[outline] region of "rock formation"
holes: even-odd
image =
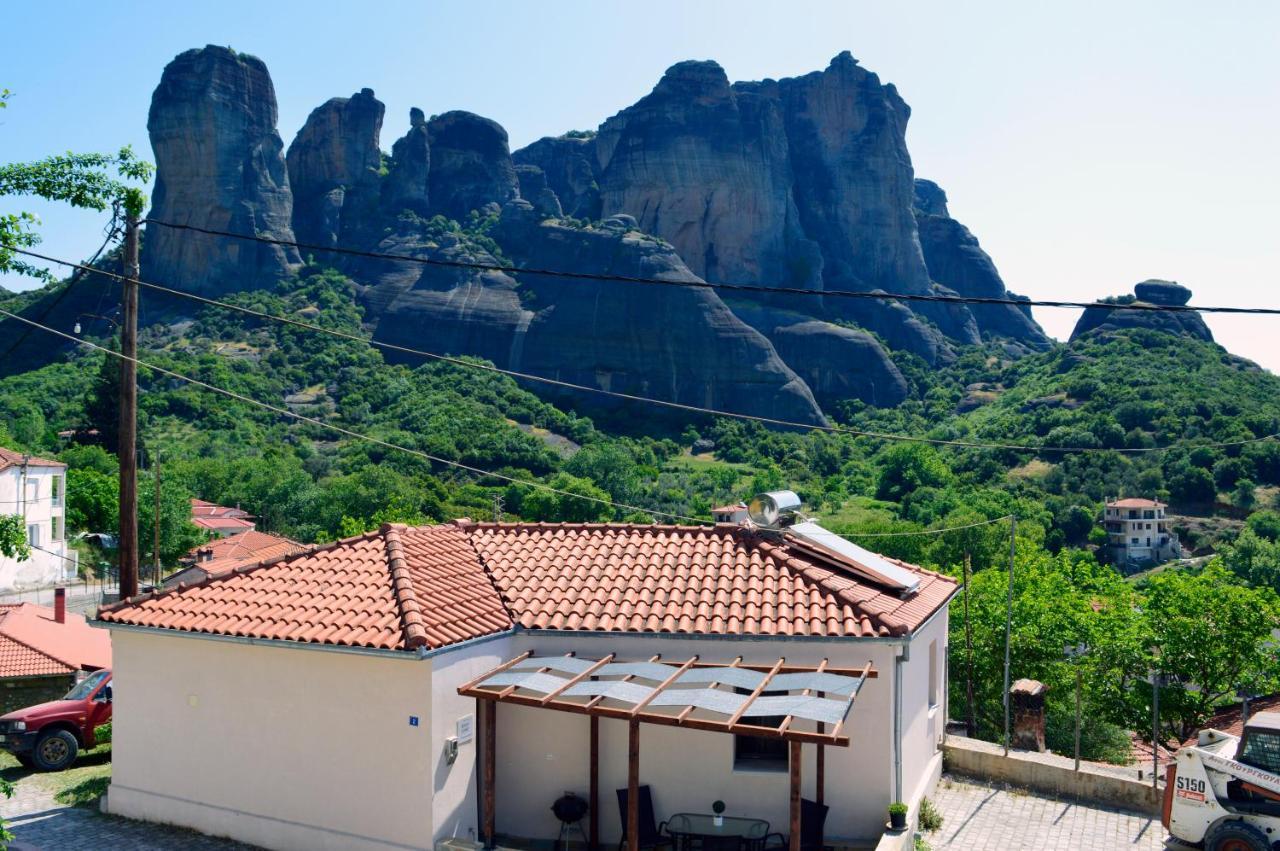
[[[349,231],[361,217],[362,211],[379,200],[381,156],[379,140],[385,106],[366,88],[348,98],[333,98],[313,111],[289,147],[287,157],[289,178],[294,197],[294,230],[300,242],[330,246],[352,239]]]
[[[485,272],[316,252],[319,261],[337,266],[356,283],[377,338],[431,351],[481,356],[503,367],[642,396],[805,422],[822,422],[821,408],[852,397],[879,406],[903,401],[908,386],[884,347],[913,352],[932,364],[952,358],[955,346],[998,335],[1041,346],[1045,337],[1020,308],[973,313],[964,306],[824,295],[834,289],[891,293],[959,292],[1004,295],[1003,283],[971,234],[948,216],[941,190],[913,206],[916,190],[904,138],[909,109],[895,90],[842,53],[823,71],[792,79],[731,84],[714,62],[682,62],[669,69],[651,93],[592,132],[543,139],[512,155],[500,124],[461,110],[429,118],[412,108],[408,132],[383,154],[380,137],[384,108],[369,88],[314,109],[282,158],[273,87],[262,62],[213,46],[174,59],[155,94],[150,124],[158,167],[156,217],[314,244],[515,267]],[[152,230],[143,251],[149,273],[209,293],[267,286],[300,262],[294,250]],[[725,300],[714,290],[536,276],[521,268],[547,268],[599,274],[785,285],[807,292]],[[579,394],[573,404],[600,404]]]
[[[915,217],[928,273],[933,281],[963,296],[994,298],[1010,297],[991,259],[968,229],[949,215],[946,193],[933,181],[917,179],[915,183]],[[1049,346],[1048,337],[1021,307],[1010,305],[969,305],[969,309],[984,337],[1012,339],[1037,349]]]
[[[453,219],[465,222],[469,213],[492,203],[499,205],[519,195],[517,177],[509,151],[506,131],[494,121],[465,111],[452,111],[433,118],[426,124],[432,160],[429,175],[429,192],[431,209]]]
[[[152,99],[148,124],[157,169],[150,218],[249,235],[264,235],[292,241],[292,198],[277,124],[277,104],[271,79],[262,60],[213,45],[184,52],[167,65]],[[291,272],[301,260],[295,249],[150,226],[142,262],[144,278],[208,295],[219,295],[248,287],[263,286]]]
[[[1200,340],[1212,342],[1214,337],[1200,314],[1193,311],[1117,310],[1104,301],[1095,306],[1091,306],[1084,311],[1070,337],[1073,342],[1087,333],[1143,328],[1190,336]],[[1193,293],[1189,289],[1176,283],[1157,279],[1150,279],[1135,285],[1135,296],[1123,296],[1112,300],[1110,304],[1145,304],[1163,306],[1180,306],[1188,304]]]

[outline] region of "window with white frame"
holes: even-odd
[[[61,541],[63,538],[63,518],[60,516],[53,516],[51,519],[51,541]]]
[[[28,545],[32,547],[39,547],[41,543],[40,536],[40,525],[34,523],[27,526],[27,535]]]
[[[61,504],[63,497],[63,477],[60,475],[56,475],[51,478],[51,498],[54,505]]]
[[[938,643],[936,639],[929,644],[928,666],[929,680],[929,708],[933,708],[939,705],[939,672]]]

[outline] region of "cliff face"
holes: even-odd
[[[823,421],[820,407],[851,397],[880,406],[903,401],[908,387],[881,341],[935,363],[952,357],[954,345],[1002,335],[1039,345],[1045,338],[1025,313],[825,296],[825,290],[1004,294],[996,271],[970,234],[946,215],[945,200],[915,210],[913,174],[903,135],[910,110],[894,90],[843,53],[825,70],[794,79],[732,84],[715,62],[682,62],[668,70],[653,92],[591,132],[543,139],[512,155],[504,128],[489,119],[459,110],[430,118],[413,107],[408,132],[385,154],[380,147],[384,107],[369,88],[315,108],[282,157],[273,87],[262,62],[210,46],[180,55],[166,70],[154,97],[149,125],[159,169],[153,216],[238,232],[426,258],[515,264],[509,271],[484,272],[319,253],[356,282],[377,338],[435,352],[483,356],[504,367],[627,393],[804,422]],[[148,274],[211,294],[268,285],[300,262],[297,251],[152,229],[143,248]],[[616,275],[785,285],[813,292],[725,301],[713,290],[535,277],[520,267]],[[462,223],[463,228],[441,226],[436,215]],[[575,404],[601,403],[578,394]]]
[[[148,124],[157,169],[150,218],[249,235],[265,235],[292,241],[292,199],[281,139],[276,129],[277,107],[272,81],[262,60],[213,45],[181,54],[166,67],[152,99]],[[143,260],[143,276],[161,283],[174,283],[206,295],[218,295],[252,286],[261,286],[289,273],[301,262],[296,249],[207,236],[158,227],[149,229]]]
[[[949,216],[946,193],[935,182],[917,179],[915,183],[915,217],[928,273],[932,280],[963,296],[1006,298],[1010,296],[990,256],[982,250],[976,237],[962,224]],[[969,309],[984,337],[1009,338],[1036,349],[1049,347],[1049,339],[1025,311],[1014,305],[970,305]]]
[[[1085,309],[1069,340],[1074,341],[1084,334],[1134,328],[1145,328],[1183,335],[1213,343],[1212,333],[1199,313],[1189,312],[1126,310],[1114,310],[1103,302]],[[1189,303],[1193,291],[1177,283],[1155,279],[1150,279],[1135,285],[1134,296],[1121,298],[1121,303],[1136,303],[1163,306],[1181,306]]]

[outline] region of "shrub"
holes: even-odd
[[[889,805],[888,809],[889,815],[906,815],[909,810],[908,806],[904,803],[900,802],[894,802]]]
[[[943,825],[944,819],[941,813],[929,798],[925,797],[921,801],[919,819],[919,827],[923,830],[929,832],[934,832],[941,829]]]

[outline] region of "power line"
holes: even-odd
[[[879,440],[922,443],[948,447],[1042,453],[1047,452],[1071,453],[1112,452],[1126,454],[1140,454],[1166,451],[1180,445],[1106,448],[1102,447],[1048,446],[949,439],[862,430],[819,423],[809,423],[723,410],[625,393],[502,368],[496,366],[377,340],[295,319],[220,301],[159,284],[138,280],[140,286],[212,306],[392,351],[419,356],[467,368],[577,391],[591,393],[633,402],[656,405],[700,415],[725,417],[783,427],[826,432]],[[15,252],[46,261],[78,269],[84,268],[81,264],[14,247]],[[1280,437],[1279,433],[1245,440],[1202,444],[1195,445],[1222,448],[1249,444]],[[103,270],[94,270],[101,275],[121,281],[125,276]]]
[[[935,529],[877,533],[847,533],[843,537],[856,538],[866,538],[905,537],[941,534],[956,531],[991,525],[1011,520],[1014,515],[1006,515],[998,518],[952,527]],[[831,532],[832,536],[838,533]]]
[[[1042,300],[919,293],[892,293],[880,291],[820,290],[773,285],[696,281],[680,281],[606,273],[589,273],[526,267],[504,266],[500,264],[421,257],[332,246],[324,246],[258,235],[243,234],[147,218],[143,223],[212,236],[225,237],[317,252],[449,268],[510,273],[593,281],[610,281],[639,284],[746,292],[878,300],[913,301],[950,304],[1005,305],[1020,307],[1077,308],[1083,309],[1096,308],[1152,312],[1185,312],[1241,314],[1280,315],[1280,308],[1250,308],[1222,306],[1164,305],[1137,302],[1128,304],[1058,300]]]
[[[529,486],[562,496],[593,502],[615,508],[657,515],[704,525],[710,521],[669,512],[662,512],[610,501],[606,499],[565,491],[543,483],[505,475],[444,458],[416,449],[405,447],[328,422],[264,402],[183,374],[146,362],[139,358],[132,358],[108,348],[40,324],[1,308],[0,314],[86,347],[108,354],[119,359],[131,361],[136,365],[224,396],[357,439],[424,458],[430,461],[484,476],[492,477],[514,484]]]
[[[562,490],[540,482],[509,476],[436,456],[417,449],[402,446],[258,400],[186,375],[151,364],[139,358],[128,358],[122,353],[73,336],[0,308],[0,314],[56,336],[117,358],[132,360],[136,365],[201,388],[288,417],[302,421],[389,449],[396,450],[479,475],[492,477],[515,484],[529,486],[562,496],[584,500],[616,508],[687,521],[700,526],[714,525],[712,521],[674,513],[644,508]],[[939,534],[999,522],[1006,517],[952,528],[895,533],[869,533],[860,537],[872,537]],[[845,537],[832,532],[827,533],[834,536]]]

